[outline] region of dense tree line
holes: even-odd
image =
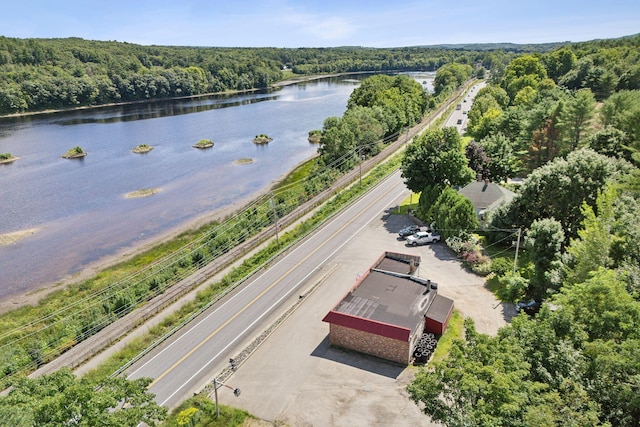
[[[525,178],[514,199],[498,208],[489,219],[485,238],[493,244],[512,240],[513,230],[520,229],[524,237],[525,261],[513,272],[496,261],[497,295],[507,302],[529,297],[544,302],[540,312],[534,318],[522,313],[493,337],[478,333],[470,319],[465,320],[464,337],[455,341],[447,359],[421,372],[408,389],[413,400],[420,403],[428,415],[447,426],[565,426],[636,426],[640,424],[640,272],[640,227],[637,219],[640,212],[640,89],[638,78],[640,36],[567,45],[548,53],[519,55],[497,73],[491,72],[491,84],[479,92],[469,113],[468,133],[476,140],[465,147],[467,165],[479,174],[501,181],[518,175]],[[449,206],[457,202],[444,182],[434,177],[422,183],[410,174],[416,149],[407,151],[403,172],[408,184],[413,183],[435,207],[440,197],[450,199]],[[460,146],[450,148],[460,157]],[[468,231],[458,225],[461,235]],[[443,156],[430,156],[433,162]],[[433,214],[435,209],[422,211]]]
[[[16,113],[81,106],[195,95],[207,93],[265,88],[292,75],[382,71],[436,70],[446,64],[456,63],[470,65],[483,62],[489,68],[503,66],[513,53],[442,48],[414,47],[380,49],[356,47],[330,48],[234,48],[147,46],[118,42],[89,41],[77,38],[55,39],[20,39],[0,37],[0,114]]]
[[[418,82],[404,75],[391,76],[385,75],[375,75],[364,80],[360,86],[353,91],[349,98],[346,111],[342,117],[330,117],[325,120],[321,131],[318,151],[323,165],[343,171],[352,168],[357,162],[378,154],[386,141],[397,135],[406,127],[419,122],[429,107],[429,96]]]

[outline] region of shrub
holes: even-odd
[[[519,273],[508,272],[499,278],[500,289],[498,291],[498,295],[501,300],[515,302],[523,296],[529,284],[528,280],[520,275]]]
[[[492,259],[491,266],[491,272],[498,276],[502,276],[513,269],[513,261],[509,259],[504,257]]]
[[[471,268],[473,272],[479,275],[484,276],[488,275],[492,271],[491,268],[492,263],[491,259],[487,256],[481,254],[474,263],[471,264]]]

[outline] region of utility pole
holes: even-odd
[[[517,262],[519,249],[521,236],[521,228],[518,228],[517,233],[516,251],[514,261],[513,272],[516,273],[517,269]]]
[[[218,419],[220,415],[218,399],[218,390],[219,386],[223,386],[233,390],[234,396],[239,397],[242,391],[238,388],[234,388],[223,383],[217,380],[217,378],[214,378],[214,390],[215,396],[216,412],[216,416]]]

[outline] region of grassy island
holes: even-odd
[[[202,139],[192,146],[192,147],[203,149],[209,148],[214,146],[214,142],[212,140],[206,139]]]
[[[15,156],[14,156],[10,153],[0,153],[0,164],[12,163],[13,162],[19,158]]]
[[[253,142],[256,144],[267,144],[273,140],[272,138],[265,134],[258,134],[253,140]]]
[[[79,145],[68,150],[62,157],[68,159],[81,158],[87,155],[87,152],[81,147]]]
[[[321,130],[310,130],[308,134],[308,141],[315,144],[319,143],[321,139]]]
[[[134,153],[146,153],[152,150],[154,147],[151,146],[147,144],[141,144],[137,146],[131,151]]]

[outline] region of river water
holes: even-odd
[[[350,94],[364,76],[348,76],[300,83],[264,92],[132,105],[18,118],[0,118],[0,153],[8,152],[20,158],[15,163],[0,165],[0,235],[33,229],[38,231],[14,243],[0,246],[0,300],[53,284],[125,251],[149,242],[188,223],[258,194],[301,162],[313,156],[318,148],[307,141],[308,130],[321,129],[326,117],[343,115]],[[87,151],[87,157],[72,160],[60,158],[68,149],[79,145]],[[160,190],[150,197],[126,198],[127,193],[150,188]],[[431,73],[411,73],[414,78],[430,89],[433,78]],[[214,147],[204,150],[191,147],[202,138],[214,140]],[[266,145],[256,145],[251,140],[258,134],[267,134],[274,140]],[[130,151],[141,143],[155,147],[150,153],[135,154]],[[253,163],[238,164],[237,159],[253,158]]]

